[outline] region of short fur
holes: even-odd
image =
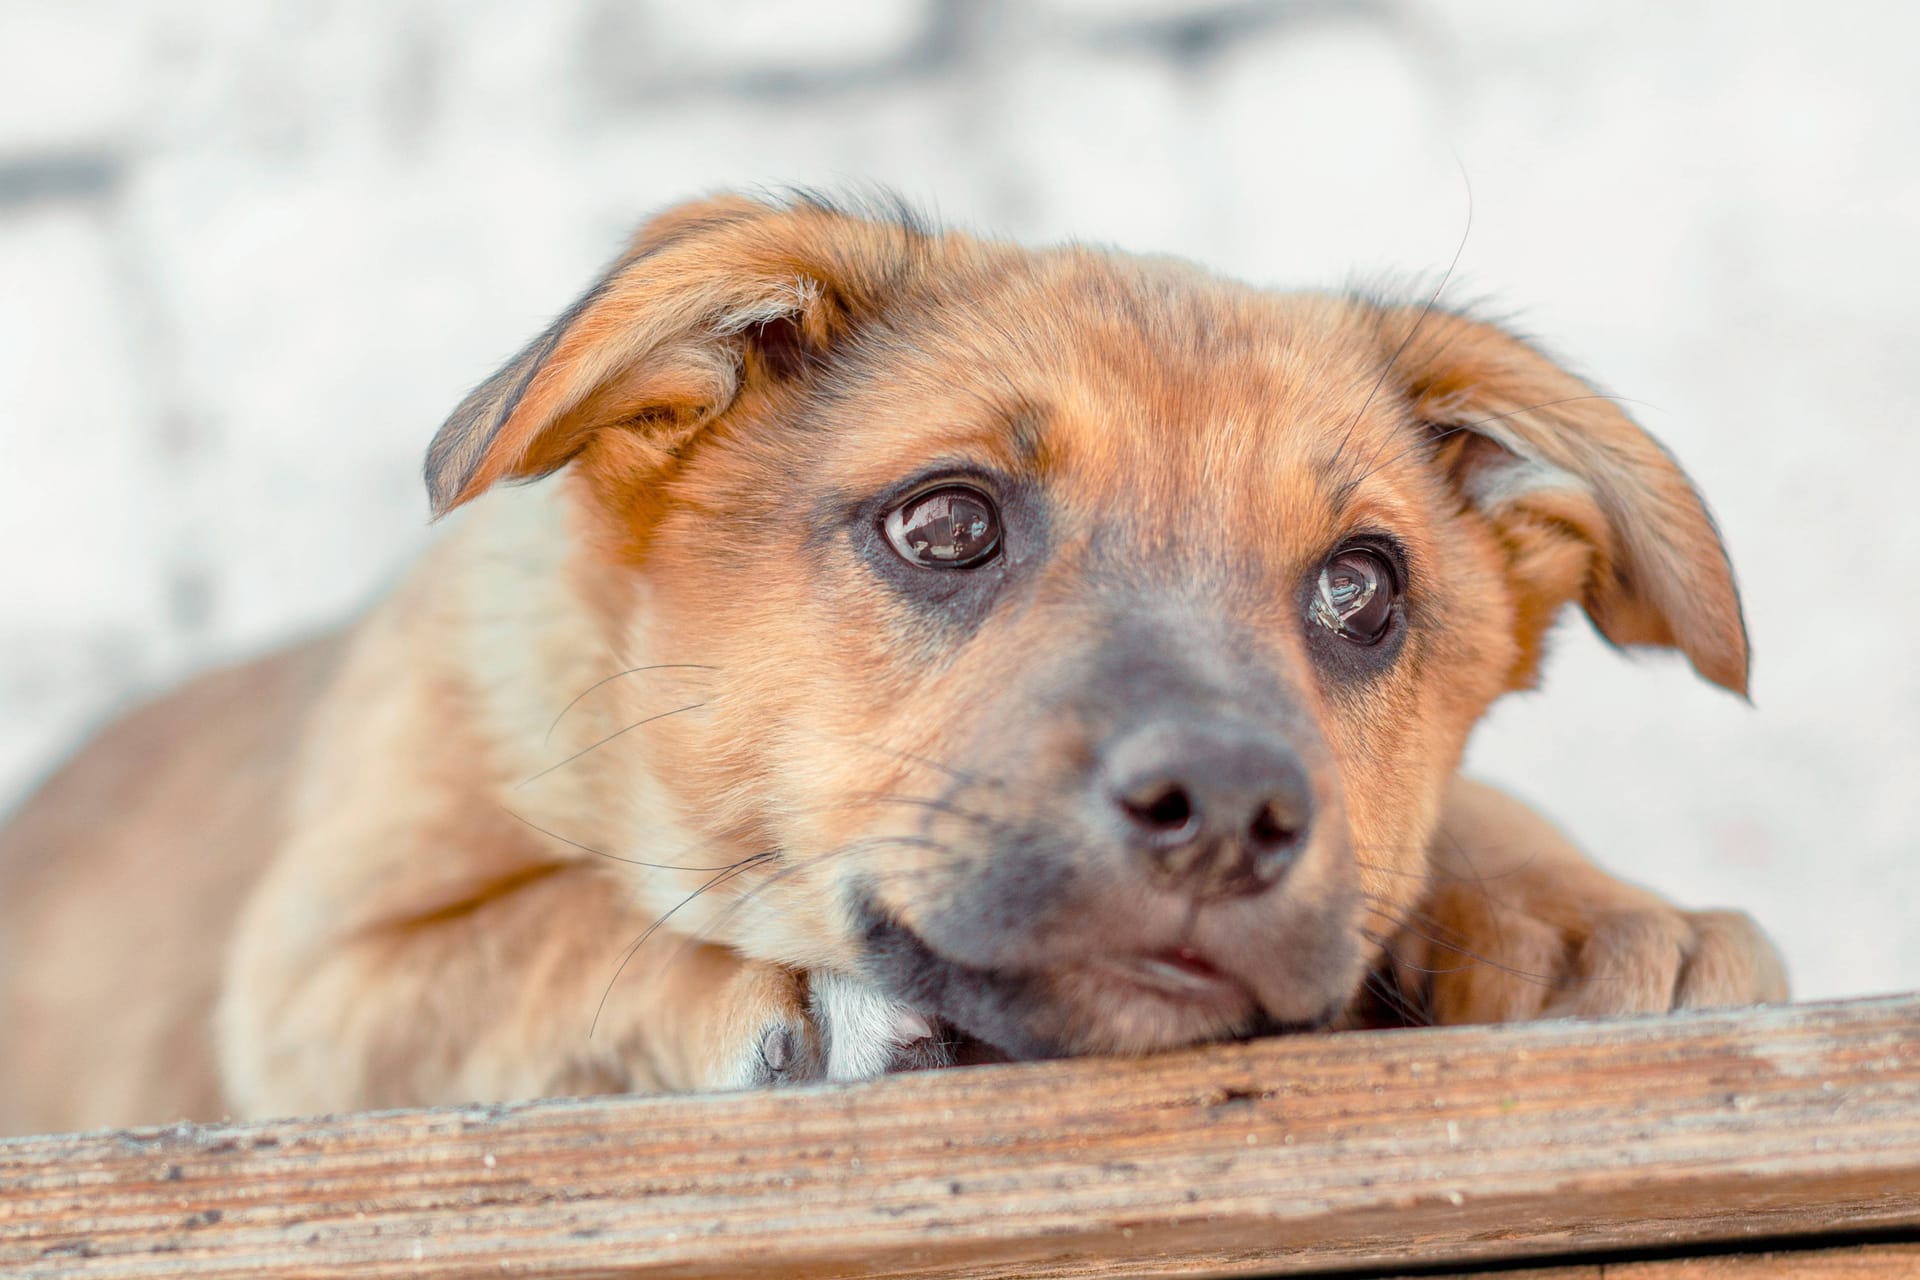
[[[1350,297],[1259,292],[1181,264],[1076,248],[1033,251],[803,197],[783,203],[722,196],[656,217],[594,288],[452,414],[427,455],[435,513],[471,507],[389,598],[343,636],[203,680],[103,735],[19,813],[0,847],[0,1131],[857,1075],[947,1059],[954,1037],[1008,1055],[1130,1052],[1298,1026],[1643,1011],[1785,998],[1778,956],[1743,915],[1683,912],[1596,869],[1519,803],[1454,776],[1470,731],[1496,697],[1536,681],[1547,627],[1573,601],[1617,644],[1677,647],[1709,681],[1744,692],[1748,643],[1722,543],[1685,476],[1612,402],[1499,328],[1454,313]],[[1312,817],[1277,884],[1134,857],[1103,780],[1117,739],[1166,722],[1273,744],[1306,778]],[[976,570],[926,570],[892,552],[880,524],[913,486],[958,476],[993,493],[1005,521],[999,556]],[[1318,569],[1347,539],[1389,539],[1407,580],[1390,637],[1359,647],[1310,620]],[[1173,955],[1214,974],[1201,999],[1139,981],[1140,964]]]

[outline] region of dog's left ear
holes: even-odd
[[[1420,419],[1435,432],[1437,458],[1466,503],[1490,522],[1504,545],[1519,605],[1523,668],[1515,683],[1530,683],[1546,629],[1563,604],[1579,600],[1602,635],[1614,644],[1677,647],[1704,678],[1744,696],[1749,682],[1748,640],[1732,570],[1718,531],[1690,481],[1664,450],[1609,399],[1519,339],[1491,325],[1458,316],[1401,309],[1386,313],[1381,333]]]
[[[789,382],[810,372],[855,319],[896,282],[927,233],[903,213],[892,219],[849,214],[808,196],[781,205],[738,196],[723,196],[671,208],[642,227],[627,250],[587,293],[454,410],[431,444],[424,470],[435,517],[466,503],[500,481],[541,476],[592,450],[635,475],[659,469],[693,434],[726,413],[749,384]]]

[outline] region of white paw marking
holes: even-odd
[[[815,973],[809,980],[814,1021],[826,1045],[828,1080],[864,1080],[886,1074],[913,1044],[933,1039],[934,1030],[930,1020],[916,1010],[885,995],[859,980],[828,973]]]

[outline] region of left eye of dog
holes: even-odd
[[[998,551],[1000,542],[1000,515],[991,497],[973,486],[951,484],[916,494],[887,513],[882,526],[894,550],[908,562],[927,568],[971,568],[986,562]]]
[[[1397,594],[1394,571],[1383,555],[1364,547],[1346,547],[1335,553],[1321,570],[1310,612],[1313,619],[1349,641],[1367,646],[1378,642],[1385,634],[1392,619],[1392,607]]]

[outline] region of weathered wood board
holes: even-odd
[[[982,1067],[775,1092],[551,1102],[0,1141],[0,1276],[869,1276],[1290,1275],[1349,1269],[1380,1276],[1434,1264],[1558,1258],[1553,1280],[1596,1275],[1564,1260],[1585,1253],[1920,1227],[1920,995],[1672,1018],[1296,1037],[1150,1057]],[[1920,1275],[1914,1248],[1891,1243],[1799,1257],[1831,1259],[1828,1271],[1771,1271],[1765,1258],[1612,1264],[1607,1280],[1768,1280],[1777,1275]]]

